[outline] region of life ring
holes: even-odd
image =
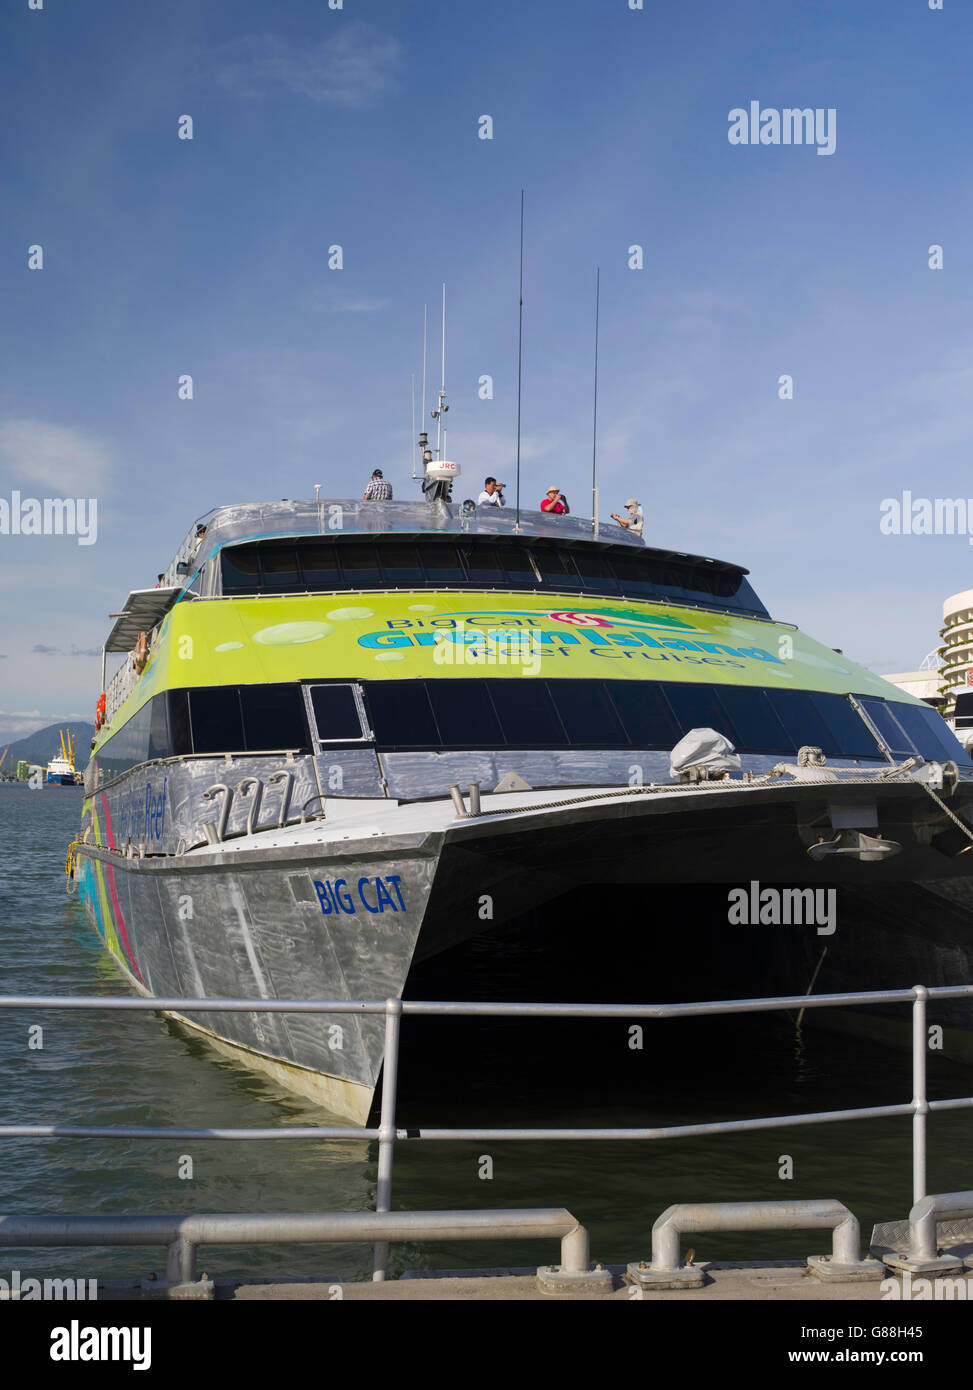
[[[136,671],[140,674],[143,672],[147,663],[149,653],[147,636],[145,632],[139,634],[138,641],[134,652],[133,663]]]
[[[102,692],[96,704],[95,723],[96,730],[100,730],[105,723],[106,709],[106,694]]]

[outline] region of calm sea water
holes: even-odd
[[[617,1125],[678,1123],[898,1102],[912,1094],[909,1051],[768,1017],[646,1026],[645,1049],[630,1051],[627,1025],[458,1021],[447,1034],[426,1020],[404,1024],[400,1123],[412,1125]],[[611,1263],[649,1256],[651,1223],[671,1201],[836,1197],[860,1218],[866,1242],[873,1221],[905,1218],[911,1201],[910,1122],[907,1118],[658,1143],[480,1144],[402,1143],[396,1153],[393,1205],[406,1209],[566,1206],[591,1230],[593,1257]],[[263,1127],[328,1123],[321,1111],[219,1056],[206,1043],[156,1015],[0,1011],[0,1124],[61,1122],[130,1125]],[[377,1146],[355,1141],[200,1142],[0,1139],[0,1214],[366,1210],[375,1200]],[[0,993],[125,995],[129,989],[88,927],[79,904],[64,893],[63,856],[80,818],[80,791],[0,786]],[[201,1268],[219,1276],[357,1278],[370,1272],[370,1250],[354,1246],[206,1250]],[[81,1277],[139,1277],[164,1266],[161,1250],[0,1250],[0,1269]],[[392,1270],[547,1264],[557,1257],[554,1243],[479,1243],[393,1246]],[[955,1112],[930,1119],[929,1191],[969,1189],[973,1113]],[[699,1236],[697,1258],[798,1257],[826,1249],[826,1235]],[[931,1096],[973,1094],[973,1070],[929,1053]],[[475,993],[486,998],[506,969],[512,978],[523,962],[485,957]],[[595,950],[620,950],[625,946],[608,934],[592,937]],[[32,1023],[44,1028],[43,1050],[27,1047]],[[794,1179],[779,1180],[779,1159],[793,1158]],[[180,1159],[193,1159],[193,1178],[179,1178]]]

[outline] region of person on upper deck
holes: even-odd
[[[503,494],[504,483],[498,483],[494,477],[489,476],[485,479],[484,488],[477,500],[477,505],[482,507],[486,506],[501,507],[505,506],[505,500]]]
[[[569,507],[566,497],[556,485],[548,488],[545,498],[540,502],[540,509],[544,512],[559,514],[569,514]]]
[[[391,485],[384,481],[382,469],[375,469],[364,493],[363,500],[370,500],[377,501],[392,500],[393,495]]]
[[[628,518],[624,518],[618,514],[612,514],[612,519],[620,525],[635,535],[642,536],[644,521],[644,515],[640,504],[635,498],[629,498],[625,504],[625,509],[629,514]]]

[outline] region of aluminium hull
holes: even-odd
[[[415,966],[487,931],[519,930],[541,908],[568,921],[585,910],[592,924],[573,997],[601,997],[605,980],[632,954],[622,999],[653,1000],[804,992],[816,977],[816,992],[967,983],[973,976],[973,855],[934,800],[915,782],[727,784],[639,795],[614,789],[483,796],[483,815],[465,820],[443,799],[381,809],[367,802],[367,824],[356,824],[353,806],[339,820],[264,830],[186,853],[139,858],[88,845],[79,846],[78,889],[99,935],[140,992],[158,996],[359,999],[400,997]],[[183,1018],[224,1050],[341,1116],[365,1122],[382,1066],[383,1018],[255,1013],[194,1013]],[[835,919],[785,924],[729,920],[727,887],[755,884],[835,892]],[[834,819],[900,844],[900,853],[882,862],[810,859],[807,849],[832,833]],[[973,784],[961,783],[949,805],[967,821],[973,818]],[[947,1022],[969,1027],[969,1007],[960,1003],[942,1012]],[[452,998],[469,998],[467,983],[460,974],[449,981]]]

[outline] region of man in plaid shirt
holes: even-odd
[[[393,493],[391,485],[384,481],[382,470],[375,469],[364,493],[363,500],[372,500],[377,501],[392,500]]]

